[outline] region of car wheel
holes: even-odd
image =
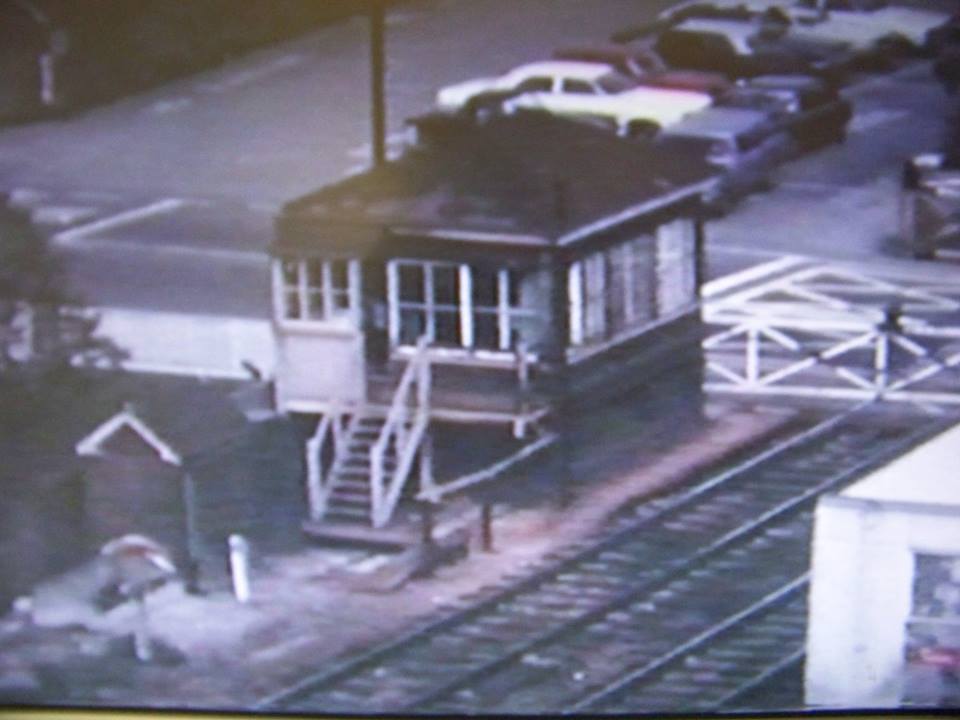
[[[490,96],[480,96],[470,100],[465,107],[465,111],[467,115],[475,120],[485,120],[500,112],[504,111],[503,99]]]
[[[634,139],[649,140],[655,137],[660,132],[660,125],[651,121],[635,121],[627,124],[627,137]]]

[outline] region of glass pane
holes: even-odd
[[[415,309],[402,309],[400,315],[400,345],[415,345],[418,340],[423,334],[426,328],[426,315],[423,310]]]
[[[478,268],[474,267],[472,269],[472,291],[473,303],[475,307],[480,307],[493,308],[497,307],[497,270],[482,267]]]
[[[322,288],[323,284],[322,271],[323,261],[315,259],[306,260],[307,283],[308,287],[317,289]]]
[[[407,302],[424,302],[424,295],[423,267],[418,265],[403,264],[398,266],[400,300]]]
[[[281,264],[283,283],[289,286],[296,286],[298,281],[298,261],[284,260]]]
[[[499,349],[499,337],[497,315],[494,313],[474,313],[474,346],[481,349],[490,350],[494,350]]]
[[[284,293],[284,317],[288,319],[300,319],[299,293],[294,290],[289,290]]]
[[[348,288],[348,262],[343,260],[330,261],[332,281],[332,286],[334,289],[345,290]]]
[[[459,313],[455,312],[438,311],[435,316],[435,333],[434,342],[439,345],[458,346],[462,345],[460,333],[460,322]]]
[[[459,268],[456,266],[433,266],[434,294],[434,302],[439,305],[451,305],[455,306],[459,304]]]
[[[309,319],[324,319],[324,312],[322,292],[315,290],[309,290],[307,296],[307,310]]]
[[[332,295],[334,310],[341,311],[349,309],[349,292],[345,290],[335,290]]]

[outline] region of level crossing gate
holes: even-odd
[[[756,396],[793,396],[858,401],[875,400],[916,403],[929,406],[960,406],[960,272],[957,268],[928,263],[843,264],[787,258],[705,286],[701,318],[713,331],[704,341],[705,391]]]

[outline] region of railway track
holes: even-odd
[[[689,490],[637,508],[637,514],[605,538],[564,557],[484,599],[261,701],[260,709],[361,713],[406,712],[431,713],[670,710],[729,706],[784,663],[796,662],[802,652],[805,617],[803,585],[808,566],[811,517],[816,498],[942,428],[943,422],[882,418],[857,408],[818,425]]]

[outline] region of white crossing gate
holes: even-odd
[[[748,271],[740,284],[725,279],[715,284],[719,292],[706,291],[701,313],[705,323],[720,328],[703,342],[706,369],[704,389],[710,392],[837,399],[911,402],[932,405],[960,405],[960,274],[956,268],[932,263],[889,263],[871,266],[801,261],[771,264],[772,272],[764,277]]]

